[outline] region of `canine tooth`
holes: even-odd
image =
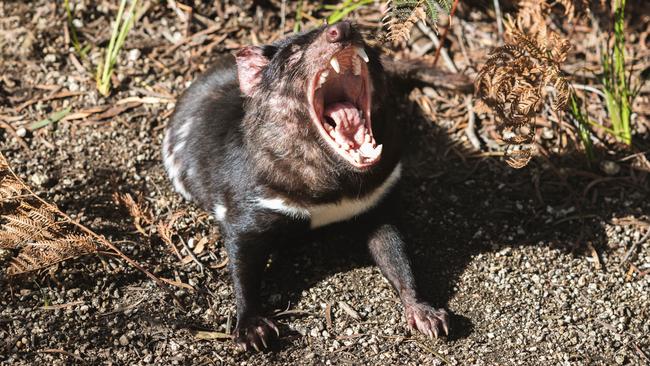
[[[367,143],[371,143],[372,139],[372,137],[367,133],[364,138],[364,143],[369,144]]]
[[[330,64],[337,74],[340,73],[340,65],[336,57],[332,57],[330,60]]]
[[[366,144],[364,143],[359,149],[359,150],[363,155],[367,157],[372,155],[371,154],[375,151],[374,150],[370,144]]]
[[[352,62],[353,64],[353,71],[355,76],[359,76],[361,72],[361,63],[360,59],[355,57]]]
[[[354,151],[350,151],[350,156],[357,162],[361,162],[361,158],[358,152],[353,150]]]
[[[374,156],[375,158],[381,155],[382,149],[383,149],[383,145],[380,144],[374,148]]]
[[[329,71],[326,70],[320,74],[319,81],[319,87],[321,87],[327,80],[328,74],[329,76]]]
[[[325,130],[329,132],[332,131],[333,131],[333,127],[328,123],[324,123],[323,126]]]
[[[357,54],[367,63],[369,62],[369,58],[363,47],[357,47],[356,50]]]

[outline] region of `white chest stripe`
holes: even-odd
[[[276,211],[291,217],[309,219],[311,228],[315,228],[327,225],[333,223],[350,219],[374,207],[389,191],[392,187],[399,179],[401,175],[401,163],[398,163],[387,179],[377,188],[366,196],[356,199],[350,199],[346,198],[338,202],[304,207],[289,205],[281,198],[258,198],[256,201],[260,207]]]

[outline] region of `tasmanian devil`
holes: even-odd
[[[175,189],[189,200],[193,200],[214,214],[219,224],[228,255],[237,308],[237,323],[233,339],[244,348],[264,349],[278,331],[277,325],[261,313],[259,292],[264,271],[270,254],[288,237],[330,224],[350,220],[358,221],[372,257],[399,295],[404,307],[408,325],[431,337],[448,331],[448,315],[444,310],[433,308],[419,298],[403,240],[391,219],[394,211],[381,204],[401,176],[400,149],[400,126],[396,123],[387,94],[387,82],[377,51],[366,45],[357,29],[346,21],[288,37],[269,45],[244,47],[232,57],[221,61],[194,82],[179,99],[165,136],[163,146],[164,164]]]

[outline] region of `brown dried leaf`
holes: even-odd
[[[496,115],[497,129],[503,141],[510,145],[532,144],[534,137],[534,122],[536,117],[542,110],[547,97],[547,87],[554,89],[553,110],[560,111],[566,107],[571,93],[569,84],[561,72],[561,65],[566,59],[570,46],[568,41],[548,28],[547,21],[552,6],[543,1],[519,1],[520,9],[516,19],[508,18],[505,23],[505,35],[506,45],[494,49],[483,67],[479,71],[474,85],[480,98]],[[506,152],[506,163],[517,168],[525,166],[530,160],[532,153],[530,149],[515,149]]]
[[[9,261],[5,270],[8,275],[16,275],[49,267],[64,260],[90,253],[97,251],[97,246],[90,236],[78,233],[73,226],[66,222],[62,217],[60,211],[55,207],[38,200],[31,194],[20,195],[30,192],[29,188],[11,172],[9,165],[4,157],[0,153],[0,202],[5,203],[11,202],[11,205],[3,206],[11,208],[11,212],[0,217],[0,248],[17,250],[17,252]]]

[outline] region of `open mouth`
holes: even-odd
[[[341,50],[331,57],[329,65],[319,71],[309,85],[308,95],[311,117],[325,141],[331,146],[338,155],[357,168],[364,168],[374,165],[379,161],[382,150],[382,145],[377,145],[373,135],[370,116],[371,94],[367,63],[369,59],[364,49],[358,46],[350,46]]]

